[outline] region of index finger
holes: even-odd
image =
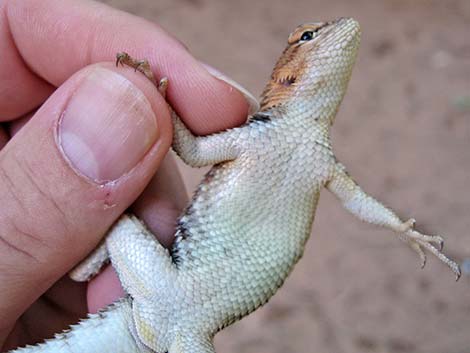
[[[56,0],[17,0],[11,1],[5,0],[0,7],[0,50],[3,54],[3,62],[0,66],[0,79],[4,83],[0,97],[0,105],[3,115],[0,119],[9,120],[19,116],[35,108],[58,86],[79,69],[92,63],[112,60],[116,52],[127,51],[134,57],[147,59],[158,77],[169,77],[168,101],[195,134],[205,134],[238,125],[245,121],[249,106],[243,95],[237,90],[211,75],[204,66],[188,53],[184,47],[158,26],[145,20],[109,7],[103,4],[88,1]]]

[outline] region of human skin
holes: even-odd
[[[172,243],[174,220],[186,202],[186,194],[173,160],[165,156],[171,144],[172,130],[167,104],[150,81],[133,69],[115,66],[112,62],[117,52],[125,50],[135,57],[148,59],[157,76],[170,78],[167,99],[194,134],[204,135],[241,124],[245,121],[249,106],[244,95],[213,75],[192,56],[183,45],[155,24],[95,2],[64,0],[2,0],[0,4],[0,146],[0,345],[4,350],[49,337],[89,311],[93,312],[121,296],[122,290],[112,268],[107,268],[88,285],[76,283],[67,278],[66,273],[93,249],[116,219],[129,207],[142,218],[166,247]]]

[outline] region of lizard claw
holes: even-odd
[[[434,243],[439,251],[442,251],[444,242],[444,239],[440,236],[434,236],[421,234],[420,232],[411,229],[407,231],[406,231],[404,235],[406,237],[415,240],[420,240],[424,242],[430,243]]]
[[[450,259],[442,253],[444,243],[444,239],[440,236],[426,235],[414,230],[415,220],[411,218],[407,221],[402,223],[397,229],[400,234],[400,238],[406,242],[418,255],[420,259],[422,268],[424,268],[426,261],[425,249],[437,257],[441,261],[447,265],[454,273],[458,280],[461,276],[461,272],[458,264]]]
[[[413,251],[415,251],[418,255],[420,259],[422,269],[425,267],[427,259],[426,255],[419,244],[417,242],[410,239],[404,239],[402,240],[406,241]]]
[[[149,63],[147,60],[137,60],[133,58],[125,52],[118,52],[116,55],[116,67],[120,64],[124,66],[125,65],[134,68],[135,71],[138,71],[145,75],[148,79],[158,87],[159,87],[154,76]]]
[[[167,77],[162,77],[159,82],[157,87],[159,92],[162,96],[164,98],[166,98],[166,95],[169,81]]]
[[[126,61],[131,57],[125,52],[118,52],[116,55],[116,61],[115,63],[117,68],[120,65],[118,64],[124,65],[125,61]]]
[[[424,250],[428,251],[434,255],[441,261],[449,267],[456,276],[456,280],[460,279],[461,273],[459,265],[454,261],[450,259],[442,253],[443,245],[443,238],[439,236],[434,236],[426,235],[422,234],[417,231],[409,229],[409,230],[405,232],[400,234],[400,238],[406,242],[419,256],[421,261],[421,267],[424,268],[426,261],[426,256]],[[436,246],[432,245],[435,244]]]

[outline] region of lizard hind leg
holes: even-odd
[[[105,263],[109,262],[109,256],[107,248],[104,239],[94,251],[74,268],[69,272],[69,277],[73,280],[79,282],[84,282],[89,280],[97,274]]]
[[[171,258],[168,250],[161,245],[155,237],[145,226],[139,219],[131,215],[123,215],[115,224],[108,233],[106,240],[107,247],[112,264],[116,271],[125,291],[131,295],[135,300],[153,298],[153,300],[158,301],[160,296],[169,295],[173,290],[173,286],[177,277],[177,270]]]
[[[133,331],[133,335],[140,344],[148,348],[153,352],[180,353],[215,353],[213,342],[213,335],[202,332],[197,328],[185,326],[185,322],[175,321],[172,315],[175,309],[174,297],[169,297],[157,303],[149,301],[138,301],[134,300],[132,304],[132,312],[134,324]],[[204,323],[204,316],[199,317]]]
[[[215,353],[215,351],[212,340],[211,338],[202,336],[196,336],[194,334],[188,335],[177,334],[170,347],[168,353],[189,353],[187,352],[196,353]]]

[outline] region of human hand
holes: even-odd
[[[127,50],[134,58],[147,58],[158,76],[170,78],[167,99],[195,134],[206,134],[241,124],[245,120],[249,105],[241,93],[213,76],[177,41],[152,23],[97,3],[66,0],[4,0],[0,5],[0,123],[0,294],[0,347],[7,349],[49,337],[84,315],[87,310],[94,311],[123,294],[113,270],[106,270],[86,287],[67,278],[66,273],[91,251],[112,224],[134,201],[149,183],[145,191],[132,206],[132,210],[143,219],[166,247],[172,242],[174,221],[186,201],[186,194],[172,160],[165,157],[171,143],[172,128],[166,103],[157,90],[145,77],[129,68],[117,68],[110,62],[118,51]]]

